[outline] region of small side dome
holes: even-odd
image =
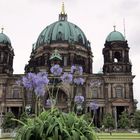
[[[8,36],[3,33],[3,30],[0,34],[0,44],[2,44],[11,45],[11,42]]]
[[[106,40],[107,42],[118,41],[126,41],[125,38],[122,33],[119,32],[114,29],[114,31],[113,31],[107,36]]]

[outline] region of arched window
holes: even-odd
[[[122,98],[123,96],[123,91],[121,86],[117,86],[115,89],[115,93],[117,98]]]
[[[93,88],[92,93],[92,98],[97,98],[98,96],[98,89],[97,88]]]
[[[20,92],[19,88],[14,88],[13,91],[13,98],[16,99],[20,98]]]
[[[76,91],[76,95],[82,95],[82,86],[77,86]]]
[[[122,57],[120,52],[115,52],[114,55],[114,62],[117,62],[115,63],[120,62],[121,62]]]

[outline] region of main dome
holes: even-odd
[[[72,23],[67,21],[67,16],[66,14],[61,12],[59,16],[59,20],[51,24],[44,29],[40,34],[37,40],[35,47],[35,49],[39,48],[39,47],[47,44],[60,43],[66,42],[70,44],[79,44],[86,48],[89,47],[89,41],[87,40],[85,35],[83,31],[76,25]]]

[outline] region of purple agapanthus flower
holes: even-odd
[[[80,104],[84,102],[84,97],[82,96],[75,96],[74,101],[75,103]]]
[[[56,100],[54,99],[47,99],[46,102],[46,106],[54,106],[56,104]]]
[[[38,72],[34,78],[35,87],[39,86],[37,87],[43,87],[49,83],[49,81],[47,73],[41,72],[39,72],[39,74]]]
[[[45,88],[42,84],[42,86],[39,86],[35,88],[35,91],[36,95],[43,96],[45,95]]]
[[[46,106],[51,106],[52,104],[52,103],[51,99],[47,99],[46,102]]]
[[[23,77],[21,81],[24,87],[31,90],[32,89],[35,87],[35,80],[36,74],[34,73],[28,73],[27,75]]]
[[[71,73],[73,74],[75,72],[76,68],[77,67],[73,65],[72,67],[71,65]]]
[[[79,75],[82,75],[83,74],[83,70],[82,66],[78,66],[77,69]]]
[[[83,85],[85,81],[84,79],[80,77],[81,78],[74,78],[74,83],[77,85]]]
[[[71,73],[73,74],[77,74],[82,75],[83,74],[83,70],[82,66],[74,66],[74,64],[71,68]]]
[[[96,111],[99,107],[97,103],[97,102],[94,101],[90,103],[90,106],[91,110],[92,110]]]
[[[73,77],[73,75],[68,73],[64,73],[61,77],[61,80],[65,83],[69,84],[72,83]]]
[[[45,87],[49,82],[48,76],[47,73],[45,73],[39,72],[38,74],[32,73],[28,73],[22,78],[20,82],[25,88],[30,90],[34,90],[34,92],[35,92],[37,96],[43,96],[45,92]]]
[[[56,76],[60,76],[62,73],[62,67],[61,69],[60,65],[56,64],[57,65],[52,66],[50,70],[53,75]]]

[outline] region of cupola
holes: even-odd
[[[107,42],[120,41],[126,41],[124,36],[123,35],[123,34],[118,31],[117,32],[114,25],[114,31],[113,31],[110,33],[109,34],[106,39]]]

